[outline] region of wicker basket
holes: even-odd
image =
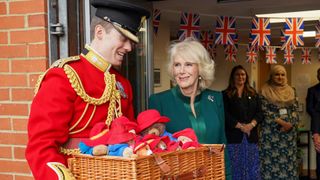
[[[108,156],[100,157],[84,155],[76,155],[68,160],[69,168],[76,178],[85,180],[92,179],[103,179],[114,180],[118,179],[141,180],[172,179],[186,180],[189,179],[214,179],[221,180],[225,179],[224,150],[223,145],[213,144],[205,145],[201,148],[162,153],[145,157],[131,158]]]

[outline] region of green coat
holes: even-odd
[[[185,96],[181,93],[180,88],[177,86],[169,90],[156,94],[150,96],[149,101],[149,109],[157,109],[161,115],[166,116],[170,118],[170,122],[166,123],[166,130],[171,133],[177,132],[186,128],[193,128],[197,136],[200,143],[207,144],[226,144],[227,142],[225,134],[224,109],[222,93],[215,91],[207,89],[201,92],[201,94],[197,95],[194,103],[197,116],[196,119],[193,115],[190,105],[190,98]],[[227,150],[225,150],[226,171],[227,179],[231,179],[229,159],[227,155]]]

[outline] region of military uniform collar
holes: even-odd
[[[93,65],[100,70],[104,72],[109,71],[110,67],[111,69],[111,64],[105,61],[105,60],[101,55],[88,45],[86,45],[82,53],[80,54],[84,57]]]

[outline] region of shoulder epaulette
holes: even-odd
[[[80,58],[80,56],[70,56],[72,57],[63,58],[56,61],[43,73],[38,77],[37,82],[35,86],[34,95],[36,95],[40,87],[41,83],[44,78],[46,74],[51,68],[55,68],[57,67],[61,68],[62,67],[66,64],[70,62],[79,60]]]
[[[63,58],[56,61],[49,67],[51,68],[58,67],[62,67],[66,64],[70,62],[76,61],[80,59],[80,56],[70,56],[72,57]]]

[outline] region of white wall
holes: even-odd
[[[160,70],[160,85],[162,86],[156,87],[154,88],[154,92],[160,92],[166,90],[170,88],[170,80],[167,71],[168,54],[167,51],[170,44],[170,29],[167,21],[162,20],[158,30],[158,33],[156,37],[154,34],[154,46],[153,44],[154,50],[154,68],[159,68]]]

